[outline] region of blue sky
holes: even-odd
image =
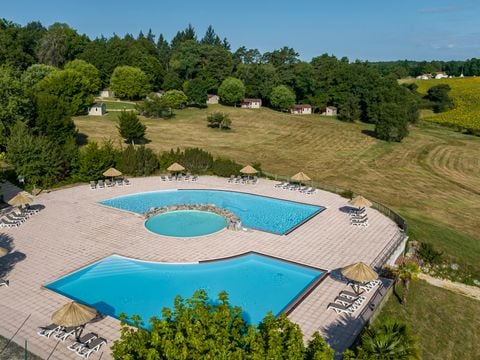
[[[101,35],[132,33],[136,35],[141,30],[147,31],[150,27],[155,34],[163,33],[169,39],[179,30],[191,23],[201,36],[210,23],[220,36],[229,38],[233,50],[243,45],[249,48],[257,48],[263,52],[286,46],[292,47],[300,53],[302,59],[308,60],[314,56],[326,53],[362,60],[392,60],[399,59],[428,60],[435,59],[444,60],[480,57],[480,1],[476,0],[308,0],[301,1],[297,0],[246,0],[235,2],[213,0],[205,1],[183,0],[170,1],[146,0],[95,0],[70,1],[60,0],[0,0],[0,16],[21,24],[38,19],[46,26],[56,22],[66,22],[81,33],[85,33],[92,38]]]

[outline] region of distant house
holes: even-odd
[[[320,115],[325,116],[336,116],[338,112],[338,110],[336,107],[332,106],[328,106],[326,107],[321,109],[320,111]]]
[[[245,98],[241,103],[241,108],[258,109],[262,106],[262,100],[260,99],[251,99]]]
[[[106,105],[103,103],[95,103],[88,111],[88,115],[93,116],[103,116],[106,112]]]
[[[206,104],[218,104],[219,102],[219,96],[214,94],[208,94],[208,98],[206,102]]]
[[[443,79],[448,78],[448,75],[444,72],[438,72],[437,74],[436,72],[435,79]]]
[[[107,89],[100,91],[100,97],[103,98],[111,98],[115,97],[115,95],[113,91]]]
[[[312,109],[311,105],[307,104],[295,104],[290,110],[291,113],[294,114],[310,114],[312,113]]]
[[[433,79],[432,78],[432,74],[423,74],[418,76],[417,75],[416,79],[425,80]]]

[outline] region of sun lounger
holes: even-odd
[[[274,187],[279,188],[284,186],[285,184],[285,182],[280,182],[282,183],[278,183],[274,185]]]
[[[101,188],[105,188],[105,184],[103,180],[98,180],[98,187]]]
[[[167,177],[169,181],[173,181],[171,180],[173,179],[171,175],[168,175]]]
[[[165,176],[163,175],[162,174],[161,179],[162,181],[166,181],[167,180]]]
[[[199,177],[196,175],[192,177],[191,181],[197,181]]]
[[[184,178],[185,181],[189,181],[190,180],[190,176],[188,175],[187,174]]]
[[[96,181],[90,181],[90,188],[92,189],[96,189],[97,186]]]
[[[111,180],[107,179],[105,182],[106,187],[112,187],[114,184]]]
[[[359,307],[354,304],[347,306],[335,303],[329,303],[329,306],[328,304],[327,309],[332,309],[338,314],[344,313],[353,314],[358,308]]]
[[[65,327],[58,331],[53,335],[55,339],[56,339],[63,342],[69,338],[70,336],[74,335],[78,327]]]
[[[233,182],[235,178],[235,175],[231,175],[229,179],[228,180],[229,183]]]
[[[0,287],[2,286],[9,287],[9,280],[1,279],[0,280]]]
[[[116,185],[119,186],[123,186],[123,180],[121,179],[117,179],[116,181]]]
[[[129,180],[125,178],[123,179],[123,183],[125,186],[129,186],[131,184]]]
[[[23,211],[26,211],[30,213],[37,213],[41,210],[40,209],[39,207],[34,205],[35,206],[32,206],[28,204],[23,208]]]
[[[20,226],[20,222],[14,222],[8,221],[8,220],[4,218],[0,218],[0,227],[16,227]]]
[[[21,217],[28,218],[35,213],[27,210],[19,209],[21,208],[17,208],[13,210],[12,209],[11,214],[12,214],[17,217]]]
[[[62,327],[56,324],[53,324],[53,323],[49,325],[44,327],[39,327],[37,330],[37,334],[40,336],[47,337],[51,337],[49,336],[53,335],[62,330]]]
[[[67,347],[68,350],[76,352],[80,349],[84,347],[89,343],[98,337],[95,333],[89,333],[80,337],[78,340]]]
[[[79,349],[76,354],[83,356],[85,358],[89,358],[89,356],[95,352],[97,352],[103,345],[107,343],[107,342],[104,338],[98,337]]]
[[[5,218],[8,220],[14,222],[22,222],[22,223],[26,221],[26,217],[22,216],[16,216],[11,213],[7,214],[6,213]]]
[[[344,290],[340,292],[340,294],[341,296],[355,299],[359,297],[361,295],[347,290]]]
[[[340,303],[346,306],[352,305],[355,304],[360,306],[360,304],[361,306],[366,299],[366,297],[364,296],[358,296],[354,298],[350,297],[346,297],[342,295],[340,295],[335,298],[335,302]]]

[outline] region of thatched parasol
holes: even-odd
[[[304,172],[300,172],[291,177],[291,180],[297,182],[303,183],[304,182],[311,181],[311,178],[307,176]]]
[[[77,339],[80,337],[84,325],[94,319],[97,315],[96,310],[92,308],[87,306],[73,301],[63,306],[54,313],[51,318],[53,323],[60,326],[69,327],[78,327],[75,334]]]
[[[8,254],[9,252],[8,250],[2,247],[0,247],[0,257],[2,257]]]
[[[258,173],[258,171],[250,165],[248,165],[246,166],[240,170],[240,173],[249,175],[253,175]]]
[[[180,172],[185,170],[185,166],[184,168],[181,164],[175,162],[167,168],[167,171],[172,172]]]
[[[124,175],[118,170],[112,167],[111,167],[103,173],[103,176],[108,177],[116,177]]]
[[[372,206],[372,204],[369,200],[364,197],[360,195],[358,195],[349,201],[349,204],[354,206],[355,207],[359,208],[368,207]]]
[[[12,206],[23,206],[29,204],[33,201],[33,199],[31,195],[24,191],[23,191],[19,193],[14,197],[8,201],[8,204]]]
[[[347,266],[341,269],[342,275],[351,280],[357,283],[364,283],[372,281],[378,279],[378,274],[368,265],[362,262],[358,262]],[[354,287],[355,291],[359,290]]]

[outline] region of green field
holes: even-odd
[[[374,128],[370,125],[345,123],[316,115],[298,116],[280,113],[267,109],[251,110],[226,107],[218,105],[202,110],[188,108],[177,112],[174,119],[142,119],[147,126],[148,146],[157,151],[188,147],[200,147],[214,154],[229,157],[243,164],[261,162],[263,170],[289,176],[302,170],[316,180],[359,192],[399,211],[409,222],[413,238],[432,243],[459,264],[462,270],[472,273],[476,279],[480,279],[480,191],[480,138],[461,134],[440,126],[423,123],[410,129],[410,136],[401,143],[388,143],[377,140],[368,134]],[[462,349],[462,330],[465,334],[464,339],[473,340],[478,334],[469,325],[462,328],[456,323],[455,345],[436,349],[434,335],[441,339],[450,335],[447,322],[470,318],[473,307],[469,299],[435,289],[428,284],[415,286],[410,294],[419,300],[410,302],[408,309],[415,314],[425,311],[421,317],[402,315],[415,327],[428,323],[428,317],[433,316],[439,325],[420,332],[423,352],[433,354],[429,358],[451,358]],[[89,140],[113,139],[116,144],[123,146],[116,127],[116,114],[110,114],[105,117],[78,117],[75,122],[81,133],[87,134]],[[206,127],[206,115],[218,109],[229,114],[232,120],[232,130],[226,132]],[[436,307],[449,309],[442,314],[443,319],[437,317]],[[429,290],[436,294],[438,290],[443,296],[432,296],[425,305]],[[385,312],[397,312],[400,308],[391,304]],[[467,349],[472,344],[464,344]]]
[[[423,360],[433,360],[480,359],[480,349],[478,345],[480,341],[480,302],[446,290],[434,287],[422,281],[413,281],[406,306],[400,305],[398,300],[393,294],[382,310],[378,320],[387,317],[392,317],[404,321],[409,324],[413,334],[418,338]],[[399,292],[401,292],[401,286],[398,286]]]
[[[134,103],[118,101],[102,101],[106,106],[107,110],[116,110],[131,109],[135,109],[135,105]]]
[[[424,95],[430,87],[440,84],[448,84],[451,88],[450,96],[454,99],[455,108],[446,112],[437,114],[429,113],[424,113],[422,118],[426,120],[446,124],[464,129],[470,129],[476,131],[480,131],[480,78],[474,77],[467,78],[458,78],[435,80],[415,80],[414,82],[419,86],[418,91]]]

